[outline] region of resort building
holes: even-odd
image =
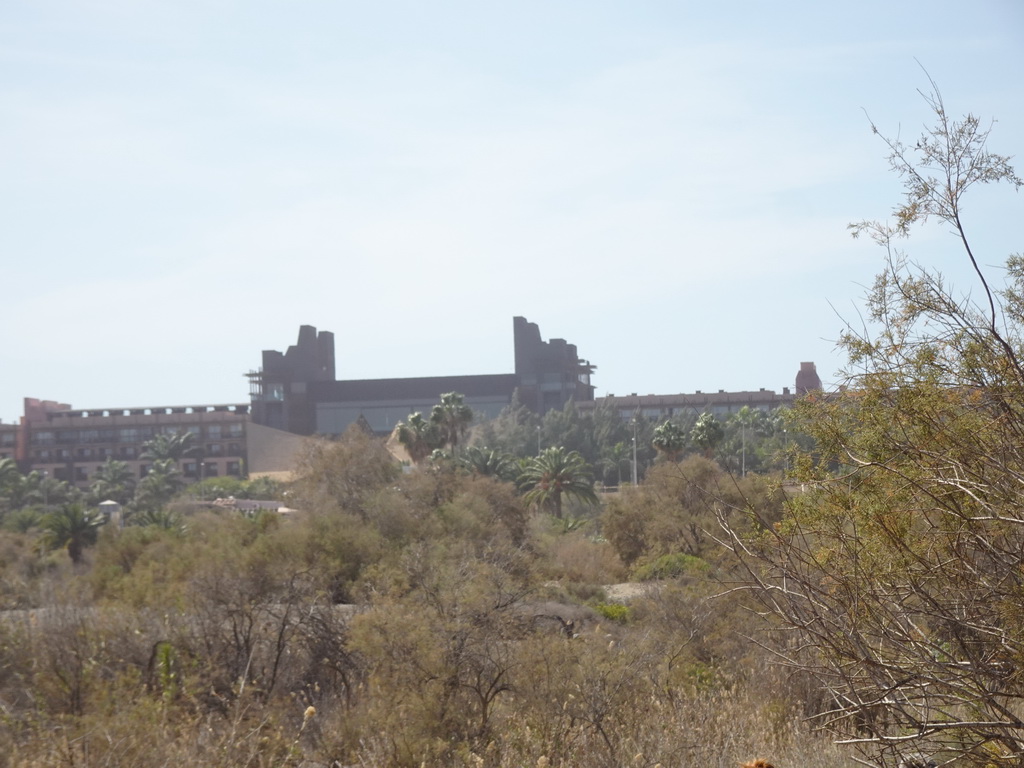
[[[185,479],[193,481],[211,477],[278,473],[291,469],[305,435],[337,436],[355,422],[378,434],[386,434],[415,411],[429,412],[445,392],[459,392],[481,421],[498,415],[517,389],[523,402],[540,412],[561,407],[572,397],[579,401],[593,399],[590,363],[579,359],[575,346],[557,338],[544,342],[536,325],[516,316],[513,320],[516,373],[345,381],[335,380],[334,334],[307,326],[300,327],[297,343],[284,352],[264,350],[261,369],[249,372],[251,402],[230,404],[76,409],[65,403],[26,397],[20,424],[0,424],[0,458],[14,458],[23,472],[36,471],[84,487],[107,458],[127,462],[136,476],[142,478],[149,470],[143,444],[160,434],[193,433],[196,456],[180,462]]]
[[[561,409],[571,398],[578,402],[594,400],[594,389],[589,378],[595,367],[578,356],[576,347],[562,339],[542,340],[538,326],[522,317],[514,317],[513,328],[515,369],[513,373],[367,380],[335,380],[333,334],[302,325],[296,345],[289,347],[286,352],[264,351],[262,369],[248,373],[251,385],[252,419],[256,423],[298,434],[339,435],[356,421],[380,435],[391,433],[396,424],[415,412],[428,413],[444,393],[459,392],[480,421],[496,417],[518,391],[520,401],[541,415],[552,409]]]
[[[650,421],[662,421],[681,414],[699,415],[709,412],[721,421],[745,407],[758,410],[770,411],[780,407],[788,407],[799,397],[813,391],[821,389],[822,384],[813,362],[802,362],[796,378],[794,391],[785,386],[780,393],[763,388],[756,391],[729,392],[722,390],[712,393],[700,392],[663,395],[632,393],[626,396],[609,395],[576,404],[581,413],[605,406],[610,406],[617,410],[622,420],[629,420],[639,415]]]
[[[519,317],[513,318],[514,371],[510,373],[368,380],[336,380],[334,334],[302,325],[296,343],[283,352],[264,350],[261,369],[249,371],[250,402],[229,404],[82,409],[54,401],[26,398],[20,424],[0,424],[0,458],[14,458],[23,472],[35,470],[83,487],[108,458],[127,462],[138,478],[150,470],[143,444],[160,434],[193,433],[196,456],[180,462],[185,479],[279,473],[292,469],[305,435],[340,436],[352,423],[383,436],[416,411],[427,414],[446,392],[459,392],[480,422],[497,416],[517,392],[519,401],[540,415],[573,401],[581,411],[611,403],[625,420],[640,414],[651,420],[665,419],[682,412],[711,413],[722,419],[746,406],[766,410],[791,404],[796,397],[822,386],[812,363],[801,363],[794,391],[725,392],[595,398],[590,376],[596,368],[578,355],[576,347],[562,339],[543,340],[537,325]]]

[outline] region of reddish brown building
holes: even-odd
[[[187,479],[228,475],[242,476],[246,471],[246,430],[249,405],[207,405],[90,409],[75,409],[66,404],[26,397],[21,422],[14,428],[14,457],[23,472],[34,470],[77,485],[86,485],[93,473],[109,458],[129,463],[137,477],[145,476],[149,464],[142,456],[144,443],[161,433],[171,434],[191,432],[201,458],[185,459],[180,466]]]

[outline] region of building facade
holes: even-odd
[[[445,392],[459,392],[480,421],[496,417],[518,391],[519,401],[540,415],[573,401],[583,411],[609,404],[626,420],[639,413],[651,420],[663,420],[683,412],[710,413],[723,419],[745,406],[765,410],[790,405],[797,396],[822,387],[813,363],[801,363],[794,391],[725,392],[595,398],[591,377],[595,367],[579,357],[576,347],[562,339],[543,340],[537,325],[517,316],[513,318],[514,372],[498,374],[338,381],[335,376],[334,334],[302,325],[296,344],[281,352],[265,349],[260,370],[250,371],[250,404],[233,404],[80,409],[58,402],[26,398],[20,424],[0,424],[0,458],[14,458],[22,472],[35,470],[82,487],[109,458],[126,462],[138,479],[146,475],[150,463],[144,456],[144,444],[160,434],[193,433],[198,457],[183,460],[180,468],[188,481],[212,477],[275,473],[290,470],[302,446],[302,435],[338,436],[354,423],[383,436],[415,412],[428,413]]]
[[[720,420],[725,420],[745,407],[755,410],[770,411],[780,407],[789,407],[799,397],[813,391],[820,390],[822,385],[813,362],[802,362],[796,377],[794,391],[785,386],[780,393],[764,388],[754,391],[727,392],[723,390],[713,393],[700,392],[663,395],[640,395],[633,393],[627,396],[610,395],[587,402],[577,403],[577,408],[583,412],[606,406],[614,408],[623,420],[627,421],[639,415],[650,421],[663,421],[682,414],[698,416],[704,413],[710,413]]]
[[[14,458],[22,472],[37,471],[84,488],[108,458],[126,462],[138,479],[145,476],[151,463],[144,457],[144,444],[160,434],[193,433],[197,456],[181,461],[182,473],[189,482],[211,477],[278,473],[291,469],[301,448],[301,435],[339,435],[355,421],[379,434],[386,434],[415,411],[429,412],[445,392],[459,392],[480,420],[496,417],[518,388],[525,403],[541,412],[562,406],[570,399],[593,400],[589,376],[594,367],[577,356],[576,347],[559,338],[544,342],[536,325],[518,317],[513,320],[516,372],[505,374],[338,381],[335,376],[334,334],[301,325],[297,342],[283,352],[264,350],[261,369],[249,372],[250,404],[233,404],[80,409],[54,401],[26,398],[20,424],[0,424],[0,458]]]
[[[170,406],[79,410],[63,403],[26,398],[24,402],[24,416],[14,430],[14,457],[23,472],[39,471],[57,479],[84,487],[95,471],[109,459],[126,462],[137,478],[144,477],[151,465],[144,456],[143,444],[159,434],[192,433],[199,458],[187,458],[181,462],[182,474],[189,480],[228,475],[241,477],[246,471],[246,434],[249,417],[249,404]]]
[[[276,351],[263,351],[263,368],[250,374],[253,422],[300,434],[338,435],[357,421],[378,434],[387,434],[414,412],[428,413],[445,392],[459,392],[481,421],[496,417],[518,389],[520,401],[541,415],[549,410],[562,408],[571,398],[578,402],[594,400],[594,389],[589,378],[595,367],[578,356],[576,347],[562,339],[543,340],[537,325],[517,316],[513,320],[515,373],[411,378],[356,380],[335,380],[333,335],[308,326],[301,326],[298,341],[283,354]]]

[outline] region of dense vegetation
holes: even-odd
[[[173,525],[137,510],[126,527],[95,526],[78,562],[35,527],[7,529],[0,542],[4,618],[0,624],[0,700],[3,704],[2,746],[15,765],[298,765],[304,760],[361,765],[646,765],[687,763],[725,766],[761,753],[812,766],[829,764],[828,751],[801,721],[814,694],[770,665],[764,653],[736,633],[748,622],[737,599],[706,602],[733,567],[703,530],[710,513],[698,486],[733,501],[738,525],[746,504],[756,504],[767,518],[781,514],[780,491],[761,477],[736,478],[702,456],[654,467],[641,487],[624,490],[601,507],[592,493],[566,494],[561,518],[535,482],[517,483],[480,471],[474,462],[438,456],[415,472],[404,471],[379,441],[355,429],[336,442],[312,442],[288,497],[297,512],[284,518],[273,511],[251,516],[178,497]],[[627,602],[613,602],[604,587],[632,578],[661,580]],[[543,469],[558,450],[547,449],[521,472]],[[630,507],[641,511],[634,526],[627,520]]]

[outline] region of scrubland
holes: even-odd
[[[570,508],[562,519],[530,512],[512,485],[443,463],[404,474],[375,440],[353,432],[340,441],[311,449],[289,498],[297,512],[290,517],[182,507],[176,524],[107,528],[77,566],[62,552],[41,553],[32,532],[5,532],[0,543],[3,613],[0,634],[0,748],[11,766],[494,766],[732,766],[754,757],[809,768],[850,764],[814,727],[813,715],[825,706],[810,681],[778,664],[764,623],[747,608],[725,550],[714,539],[714,515],[700,488],[728,507],[730,498],[756,504],[767,518],[780,508],[779,491],[762,478],[737,482],[702,458],[655,468],[644,485],[606,497],[600,507]],[[612,601],[605,586],[643,579],[628,602]]]

